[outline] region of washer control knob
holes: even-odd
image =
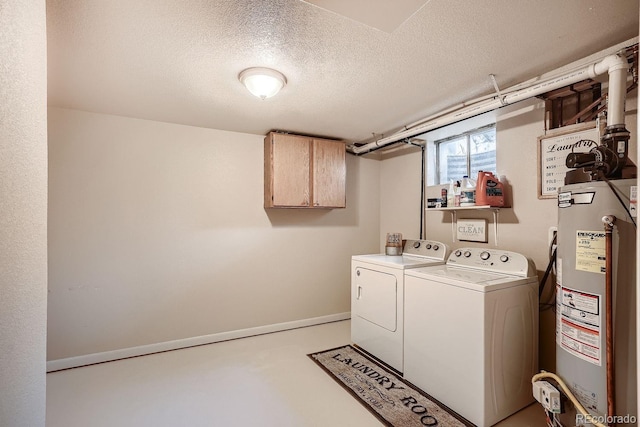
[[[413,247],[417,249],[421,246],[421,242],[420,241],[416,241],[413,243]]]
[[[437,251],[439,250],[439,246],[438,245],[434,245],[433,248],[436,252]]]
[[[432,247],[432,245],[428,243],[428,244],[425,245],[426,249],[431,249]]]
[[[465,251],[464,254],[465,257],[469,258],[471,256],[471,252],[469,251]]]
[[[486,251],[482,251],[484,252],[481,252],[480,257],[482,260],[486,260],[490,258],[490,253]]]
[[[462,254],[463,253],[459,250],[456,250],[454,253],[456,257],[460,257]]]
[[[505,262],[509,261],[509,257],[506,255],[501,255],[500,257],[500,261]]]

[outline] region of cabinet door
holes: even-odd
[[[270,179],[272,206],[293,207],[310,207],[310,170],[311,140],[305,137],[283,134],[272,134],[270,152],[271,156]]]
[[[313,183],[312,190],[314,207],[333,207],[342,208],[346,206],[346,155],[345,144],[339,141],[335,141],[318,139],[313,139]]]

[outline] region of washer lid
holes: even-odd
[[[428,281],[432,281],[482,292],[488,292],[519,285],[537,282],[537,278],[525,278],[514,275],[489,272],[479,270],[446,265],[422,267],[405,272],[406,276],[416,277]],[[425,282],[425,287],[429,284]]]
[[[387,267],[399,269],[412,269],[422,267],[429,265],[443,264],[445,260],[436,259],[420,256],[400,255],[402,256],[389,256],[382,254],[372,254],[368,255],[356,255],[352,256],[352,261],[364,262]]]

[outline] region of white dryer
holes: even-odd
[[[530,379],[538,370],[538,288],[536,270],[532,262],[520,254],[508,251],[477,248],[463,248],[454,251],[444,265],[408,270],[405,276],[405,347],[404,378],[479,427],[491,426],[533,402]]]
[[[404,275],[406,270],[432,265],[444,264],[448,253],[448,248],[444,243],[425,240],[405,240],[403,246],[403,254],[399,256],[390,256],[382,254],[356,255],[352,257],[351,294],[351,338],[353,343],[399,372],[403,372],[404,320]]]

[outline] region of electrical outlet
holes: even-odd
[[[562,409],[561,404],[560,393],[553,385],[546,381],[536,381],[533,385],[533,396],[545,409],[553,413],[561,413]]]

